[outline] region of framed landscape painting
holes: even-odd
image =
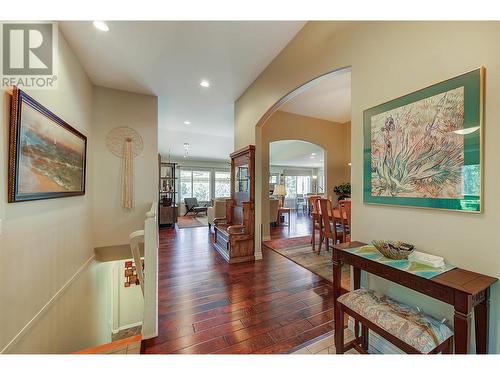
[[[482,152],[484,67],[469,72],[414,92],[364,111],[364,181],[363,191],[365,203],[454,210],[479,213],[482,209]]]
[[[87,142],[86,137],[18,88],[14,88],[12,97],[9,148],[8,203],[80,195],[85,194],[86,146]]]

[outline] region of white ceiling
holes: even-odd
[[[320,168],[324,166],[324,162],[320,161],[324,159],[324,151],[321,147],[309,142],[294,140],[287,140],[283,141],[277,141],[270,143],[270,165],[297,167]]]
[[[323,79],[318,83],[292,99],[281,107],[280,110],[305,116],[317,118],[340,123],[344,123],[351,120],[351,69],[344,69],[333,73]]]
[[[94,28],[91,22],[61,22],[60,28],[94,84],[128,91],[157,95],[159,99],[159,151],[166,157],[170,150],[172,158],[181,157],[184,153],[183,143],[189,143],[189,156],[196,159],[228,159],[229,153],[233,151],[234,127],[234,102],[305,24],[305,22],[273,21],[186,22],[176,21],[159,21],[143,22],[121,21],[107,22],[110,32],[102,32]],[[198,83],[205,78],[212,84],[209,88],[203,88]],[[185,125],[186,120],[192,124]]]

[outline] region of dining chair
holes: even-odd
[[[327,199],[319,199],[319,204],[321,212],[322,228],[320,232],[320,247],[318,251],[318,255],[320,252],[323,238],[325,241],[326,246],[325,247],[327,251],[329,248],[329,242],[330,238],[333,242],[333,245],[335,245],[342,242],[343,238],[342,230],[342,226],[336,222],[334,215],[334,211],[333,206],[331,200]]]
[[[296,211],[298,212],[300,207],[301,208],[302,208],[303,213],[304,212],[307,206],[306,199],[304,196],[304,194],[297,194],[296,197]]]
[[[311,196],[308,198],[309,202],[309,206],[312,226],[311,235],[311,242],[313,251],[315,251],[316,239],[316,231],[318,231],[320,236],[320,243],[321,241],[321,222],[319,202],[319,196]]]
[[[343,242],[351,242],[351,200],[339,200],[338,202],[339,206],[340,218],[342,229],[343,238]]]

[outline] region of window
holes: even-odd
[[[193,196],[192,193],[192,172],[190,171],[181,170],[180,179],[180,192],[181,200],[182,202],[184,198],[188,198]]]
[[[181,170],[180,181],[180,187],[181,199],[192,197],[196,198],[200,202],[206,202],[210,200],[210,171],[191,171]]]
[[[230,192],[230,172],[215,172],[215,196],[216,198],[223,197],[230,197],[231,193]]]
[[[285,178],[286,198],[290,199],[291,198],[295,198],[296,196],[297,191],[296,186],[296,176],[285,176]]]
[[[311,177],[309,176],[297,176],[297,184],[296,182],[297,190],[297,194],[307,194],[311,192]]]
[[[296,198],[297,194],[307,194],[311,192],[311,176],[285,176],[286,199]]]
[[[269,176],[269,183],[272,184],[277,184],[278,182],[278,176],[277,174],[273,174]]]

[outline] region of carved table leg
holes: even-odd
[[[343,327],[344,323],[341,316],[342,315],[338,306],[337,299],[340,295],[341,289],[341,270],[342,264],[336,257],[336,251],[334,248],[333,253],[333,285],[334,307],[334,326],[335,324],[334,338],[336,349],[336,354],[342,354],[343,340]]]
[[[489,287],[485,292],[484,300],[478,304],[474,307],[475,327],[476,353],[479,354],[488,354],[488,333],[489,311]]]
[[[454,316],[454,325],[455,347],[455,354],[468,354],[470,349],[471,324],[472,316],[472,295],[458,291],[455,291],[455,300],[454,307],[455,311]]]
[[[360,268],[356,267],[353,267],[353,290],[359,289],[360,287],[361,276],[361,272]],[[359,332],[359,323],[356,319],[354,322],[354,329],[355,337],[358,338],[360,333]]]
[[[471,321],[472,313],[465,314],[455,310],[454,319],[455,341],[455,354],[468,354],[470,347]]]

